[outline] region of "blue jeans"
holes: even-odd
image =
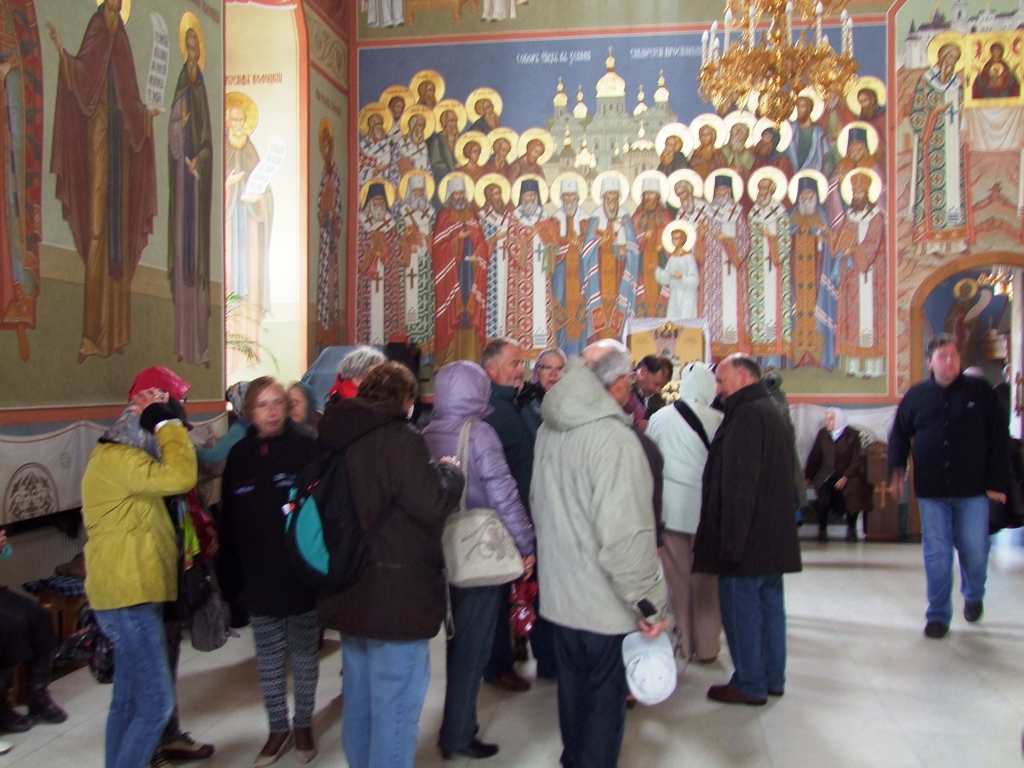
[[[455,635],[447,642],[446,690],[443,719],[438,743],[443,750],[462,749],[471,743],[477,730],[477,699],[485,667],[491,654],[495,624],[499,619],[498,614],[503,592],[507,599],[508,585],[470,588],[449,587]]]
[[[105,768],[144,768],[148,766],[175,705],[174,690],[167,655],[162,603],[145,603],[120,609],[95,611],[96,618],[104,634],[114,647],[113,693],[106,724]]]
[[[349,765],[354,768],[413,768],[417,744],[419,719],[430,680],[429,640],[381,641],[342,635],[344,673],[343,680],[342,745]]]
[[[551,624],[556,664],[559,723],[563,746],[561,764],[566,768],[616,768],[624,735],[628,689],[622,655],[623,635],[604,635]]]
[[[989,550],[989,502],[986,495],[970,497],[919,498],[924,559],[927,581],[928,609],[926,613],[926,621],[936,621],[948,626],[952,617],[952,582],[953,546],[957,549],[961,574],[961,593],[966,601],[980,601],[984,598]]]
[[[769,690],[782,691],[785,686],[786,644],[786,623],[782,574],[749,577],[719,576],[719,593],[722,621],[735,671],[730,681],[731,685],[749,696],[765,699]]]

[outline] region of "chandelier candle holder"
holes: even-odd
[[[702,63],[699,78],[701,97],[712,104],[722,116],[733,108],[743,109],[756,95],[759,114],[777,124],[790,120],[801,92],[813,88],[826,101],[845,96],[857,75],[858,67],[853,54],[853,23],[845,8],[849,0],[731,0],[726,6],[721,44],[717,19],[703,35],[701,43]],[[822,30],[825,17],[840,11],[841,52],[837,53]],[[795,39],[793,27],[795,15],[806,25]],[[770,22],[758,37],[758,27],[765,18]],[[813,40],[808,38],[809,26],[813,16]],[[734,32],[739,38],[733,41]]]

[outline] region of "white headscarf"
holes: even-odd
[[[835,407],[828,408],[825,414],[833,413],[835,421],[831,434],[833,441],[837,441],[848,425],[848,418],[843,410]]]

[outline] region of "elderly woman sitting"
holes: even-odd
[[[861,435],[858,430],[848,425],[846,414],[839,408],[828,408],[823,426],[817,434],[803,472],[808,485],[816,490],[817,498],[815,505],[818,511],[819,541],[828,541],[827,525],[830,513],[845,514],[848,526],[846,539],[850,541],[857,541],[856,522],[859,512],[871,509],[872,491],[866,480],[866,456],[861,447]]]

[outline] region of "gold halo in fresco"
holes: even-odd
[[[247,93],[234,91],[226,93],[224,99],[225,112],[233,108],[241,109],[245,115],[245,131],[247,135],[251,135],[258,123],[259,117],[259,111],[253,99]]]
[[[398,193],[401,200],[407,199],[408,186],[412,177],[422,177],[425,182],[425,195],[428,200],[434,195],[435,183],[431,173],[421,170],[412,170],[401,177],[399,182]]]
[[[393,117],[385,105],[378,102],[374,102],[365,106],[360,110],[358,118],[360,133],[364,136],[369,136],[369,122],[370,118],[376,115],[381,116],[383,123],[383,130],[386,135],[389,132],[393,124]]]
[[[636,205],[640,207],[642,199],[644,182],[650,179],[654,180],[658,187],[658,191],[661,203],[664,203],[668,197],[669,187],[668,179],[663,172],[655,170],[647,170],[637,175],[633,182],[631,191],[633,200]]]
[[[867,89],[872,91],[875,95],[879,107],[885,106],[887,99],[887,92],[885,84],[878,78],[874,76],[863,76],[855,79],[852,84],[849,91],[846,96],[846,102],[853,114],[859,114],[861,108],[858,99],[858,95],[859,91]]]
[[[603,206],[603,197],[601,189],[605,181],[609,180],[616,183],[619,195],[620,213],[622,212],[621,206],[624,204],[630,192],[630,187],[626,176],[621,172],[614,170],[607,170],[597,175],[594,180],[591,187],[591,199],[599,206]]]
[[[725,145],[728,137],[726,132],[724,120],[714,113],[704,113],[695,117],[691,122],[689,126],[694,142],[695,147],[700,145],[699,135],[701,128],[707,125],[714,129],[716,133],[714,144],[715,148],[720,148]]]
[[[566,171],[556,176],[550,186],[550,201],[556,204],[560,204],[565,182],[574,181],[576,185],[576,192],[579,202],[585,200],[588,194],[588,184],[585,178],[578,173],[571,171]]]
[[[812,102],[810,117],[811,123],[816,123],[821,117],[825,108],[825,103],[819,92],[814,87],[808,87],[800,91],[797,95],[796,99],[807,98]],[[796,122],[797,118],[797,108],[795,105],[790,117],[790,122]]]
[[[408,135],[410,129],[409,126],[411,120],[418,115],[423,117],[425,122],[424,131],[424,137],[429,138],[435,131],[435,118],[431,109],[423,105],[418,104],[406,108],[401,117],[400,122],[401,131],[403,135]]]
[[[819,204],[824,201],[828,191],[828,179],[820,172],[813,169],[807,169],[796,174],[789,180],[788,189],[788,196],[791,203],[796,206],[799,193],[799,183],[802,178],[811,178],[816,182],[817,196],[817,203]]]
[[[956,283],[954,287],[954,296],[959,297],[961,296],[961,288],[965,286],[969,288],[969,292],[965,298],[972,298],[977,294],[979,287],[977,281],[971,278],[963,278]]]
[[[474,200],[475,184],[472,179],[468,174],[458,171],[454,171],[444,176],[441,180],[439,186],[439,197],[442,202],[446,202],[448,197],[448,188],[452,179],[457,178],[462,179],[465,184],[466,196],[467,200]]]
[[[850,205],[852,199],[853,189],[852,181],[855,176],[862,174],[870,177],[870,184],[868,188],[868,200],[872,203],[876,202],[882,190],[883,183],[881,178],[877,172],[872,169],[866,169],[860,168],[849,172],[842,180],[840,186],[840,194],[843,201]]]
[[[503,109],[503,102],[501,96],[495,89],[486,87],[476,89],[470,93],[465,102],[467,108],[478,117],[482,117],[482,115],[476,108],[477,102],[481,100],[487,100],[491,102],[493,106],[495,114],[501,116]]]
[[[468,159],[465,154],[465,148],[467,144],[474,142],[478,144],[480,148],[480,155],[477,162],[481,165],[486,162],[490,155],[491,149],[491,144],[489,138],[484,133],[477,131],[470,131],[458,137],[455,147],[455,155],[458,161],[462,164],[468,163]]]
[[[676,170],[668,176],[669,190],[667,202],[675,208],[678,208],[681,204],[680,198],[675,190],[676,185],[682,181],[688,182],[692,188],[692,193],[695,198],[703,198],[703,191],[704,181],[697,172],[689,168]]]
[[[878,133],[874,126],[864,121],[854,121],[844,126],[837,137],[837,146],[841,155],[846,157],[848,149],[850,131],[854,128],[860,128],[865,130],[866,134],[866,142],[867,150],[869,155],[874,155],[879,143],[879,138]]]
[[[182,16],[179,25],[179,48],[183,60],[187,60],[186,34],[190,29],[194,31],[198,38],[200,51],[198,64],[200,71],[205,71],[206,57],[206,47],[204,31],[198,18],[194,12],[190,11],[186,11]]]
[[[732,197],[734,202],[738,203],[743,196],[744,186],[743,181],[739,174],[734,170],[729,168],[720,168],[709,174],[704,183],[704,197],[709,202],[713,201],[717,178],[721,176],[726,176],[730,178],[732,189]]]
[[[664,228],[661,239],[662,248],[667,255],[672,255],[675,251],[675,247],[672,241],[672,232],[681,230],[685,233],[686,237],[684,245],[684,252],[690,252],[695,248],[697,236],[696,230],[690,222],[680,219],[670,223]]]
[[[538,194],[540,206],[547,204],[549,193],[549,188],[545,180],[539,176],[534,174],[524,174],[516,179],[512,185],[511,198],[514,206],[518,207],[520,200],[522,183],[527,179],[536,181],[538,183],[539,195]]]
[[[774,202],[780,202],[785,198],[788,188],[788,180],[785,174],[779,169],[773,166],[765,166],[758,169],[751,174],[747,186],[747,191],[749,196],[752,201],[756,200],[759,190],[759,184],[763,179],[768,178],[772,180],[775,184],[775,190],[772,195]]]
[[[475,194],[473,199],[477,206],[482,209],[486,203],[486,199],[485,195],[487,187],[493,184],[498,185],[502,192],[502,200],[503,204],[507,205],[511,198],[511,186],[507,178],[503,175],[499,173],[487,173],[477,180]]]
[[[320,121],[318,129],[318,144],[320,148],[321,155],[325,162],[329,159],[323,147],[324,143],[325,137],[329,137],[333,145],[334,134],[333,127],[330,120],[327,116],[323,116]]]
[[[731,134],[733,128],[738,124],[746,125],[748,129],[748,137],[745,146],[750,148],[753,143],[753,135],[757,120],[756,116],[752,113],[744,110],[734,110],[725,116],[724,121],[726,132],[726,142]]]
[[[370,179],[360,188],[360,209],[365,207],[368,193],[372,185],[377,184],[383,185],[385,194],[386,204],[389,209],[393,206],[395,197],[395,190],[391,183],[382,177],[377,176]]]
[[[132,0],[122,0],[122,3],[119,15],[126,26],[128,22],[131,14]],[[96,0],[97,7],[103,4],[105,0]]]
[[[963,69],[965,65],[965,58],[964,54],[965,40],[963,34],[952,30],[948,30],[938,34],[932,39],[927,48],[927,54],[929,65],[934,68],[938,63],[940,49],[949,44],[955,45],[959,50],[961,55],[954,67],[954,71],[959,71]]]
[[[555,149],[554,140],[548,131],[538,128],[531,128],[526,130],[520,135],[518,145],[518,157],[525,157],[527,148],[532,141],[540,141],[544,147],[544,151],[537,160],[537,164],[542,166],[553,156]]]
[[[492,153],[496,142],[500,139],[506,140],[510,146],[510,150],[507,156],[506,161],[511,162],[519,156],[518,145],[519,137],[516,131],[508,127],[500,127],[489,132],[488,137],[491,143]]]
[[[670,136],[677,136],[682,143],[681,151],[685,156],[689,156],[692,150],[694,143],[694,134],[685,124],[678,122],[673,122],[667,124],[660,129],[655,140],[655,146],[659,156],[664,149],[666,140]]]
[[[382,92],[378,102],[388,107],[390,101],[396,96],[402,98],[407,109],[416,103],[416,98],[408,88],[402,85],[391,85]]]
[[[422,70],[413,76],[409,85],[409,90],[413,95],[414,101],[418,102],[419,98],[419,86],[424,82],[429,80],[435,84],[435,98],[438,102],[442,100],[445,90],[445,82],[442,76],[437,71],[431,70]]]
[[[784,153],[791,143],[793,135],[792,125],[788,122],[784,122],[778,125],[766,118],[761,118],[757,121],[753,134],[753,144],[757,144],[765,130],[772,128],[778,131],[779,135],[779,142],[776,151]]]
[[[445,99],[438,102],[433,109],[435,120],[435,124],[437,132],[442,132],[442,116],[446,111],[453,111],[457,118],[458,131],[461,133],[465,128],[468,121],[468,117],[465,106],[456,99]]]

